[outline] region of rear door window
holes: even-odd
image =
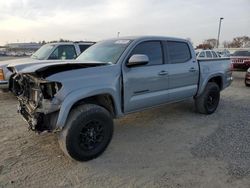
[[[184,63],[191,59],[191,55],[190,50],[188,44],[184,42],[180,42],[168,41],[168,42],[164,44],[167,44],[167,46],[169,57],[170,63],[174,64],[177,63]]]

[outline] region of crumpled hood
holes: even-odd
[[[70,62],[70,60],[38,60],[34,60],[33,58],[33,61],[27,62],[20,62],[14,63],[16,62],[10,63],[8,64],[7,68],[13,72],[14,69],[15,71],[16,72],[34,72],[38,69],[45,66],[51,65],[62,64],[64,62]],[[71,61],[73,61],[72,59]]]
[[[12,72],[21,73],[34,73],[39,74],[42,72],[47,76],[55,73],[69,70],[97,66],[103,65],[107,65],[109,63],[97,62],[83,62],[75,60],[55,60],[51,61],[47,60],[43,60],[41,61],[37,61],[33,63],[29,63],[28,66],[24,63],[25,64],[10,64],[6,67]]]

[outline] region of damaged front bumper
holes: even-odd
[[[48,81],[38,78],[33,75],[22,75],[14,75],[10,80],[10,89],[17,97],[19,102],[18,111],[22,116],[28,124],[30,129],[37,132],[42,132],[46,131],[51,132],[56,130],[56,123],[61,102],[56,98],[56,94],[61,89],[61,85],[55,82]]]
[[[56,123],[58,115],[59,109],[60,109],[60,105],[56,104],[48,104],[48,101],[44,101],[43,104],[44,104],[44,108],[41,109],[41,108],[34,109],[29,105],[25,103],[20,99],[19,98],[18,113],[20,113],[21,114],[24,120],[28,123],[29,127],[29,129],[39,133],[42,132],[47,131],[49,132],[56,131]],[[50,109],[49,107],[50,105]]]

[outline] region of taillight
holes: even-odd
[[[0,69],[0,80],[4,80],[5,78],[4,79],[4,74],[3,69]]]

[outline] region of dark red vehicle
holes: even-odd
[[[250,87],[250,68],[249,68],[246,73],[245,80],[245,85],[248,87]]]
[[[231,60],[233,65],[233,68],[240,69],[248,69],[250,66],[250,50],[237,50],[239,51],[235,51],[231,56]]]

